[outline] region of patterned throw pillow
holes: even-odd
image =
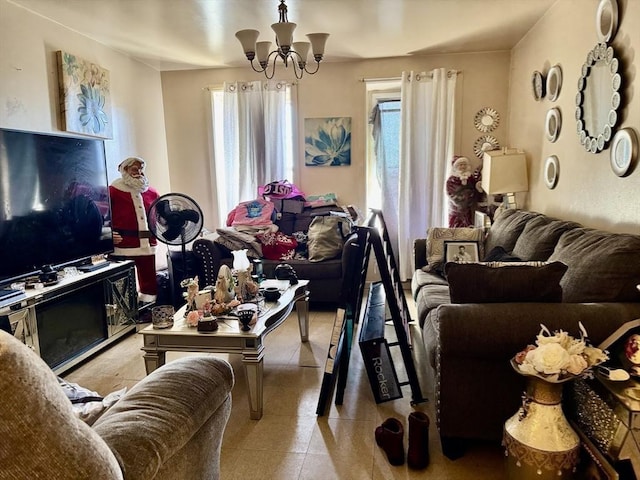
[[[484,234],[482,228],[446,228],[434,227],[427,230],[426,253],[428,264],[422,268],[423,271],[441,273],[444,267],[444,241],[477,241],[479,245],[479,258],[484,258]]]

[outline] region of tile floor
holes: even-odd
[[[404,398],[377,405],[373,399],[356,341],[352,353],[343,406],[331,405],[330,411],[322,418],[315,415],[325,360],[335,312],[312,310],[310,314],[310,339],[308,343],[300,343],[295,312],[277,329],[267,337],[264,373],[264,416],[258,421],[249,418],[244,374],[240,355],[220,355],[231,363],[236,374],[236,383],[233,392],[233,410],[224,435],[221,462],[221,480],[245,480],[262,479],[277,480],[380,479],[497,480],[505,478],[502,448],[497,444],[474,444],[462,458],[452,461],[442,455],[434,422],[434,402],[430,401],[414,407],[427,413],[432,420],[430,435],[430,464],[425,470],[413,471],[406,466],[392,467],[375,442],[374,429],[390,416],[400,419],[405,426],[405,439],[407,434],[407,416],[412,410],[409,386],[403,387]],[[104,394],[123,387],[130,388],[145,375],[141,335],[133,333],[64,376],[68,380]],[[422,385],[423,393],[429,398],[433,398],[430,385]],[[183,354],[168,352],[167,361],[174,359]]]

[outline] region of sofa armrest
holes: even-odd
[[[582,322],[587,331],[592,342],[597,345],[603,341],[621,325],[626,322],[640,317],[640,303],[495,303],[491,304],[449,304],[439,306],[435,313],[434,326],[438,333],[439,355],[441,359],[450,356],[458,357],[507,360],[530,344],[533,344],[542,324],[552,331],[561,329],[575,336],[580,334],[578,323]]]
[[[199,283],[201,287],[215,285],[219,269],[222,264],[223,259],[228,257],[222,248],[215,242],[211,239],[207,238],[198,238],[193,242],[192,250],[195,257],[199,260],[200,266],[200,270],[204,278],[200,279]]]
[[[189,442],[219,409],[226,413],[221,420],[219,436],[222,437],[230,409],[224,407],[230,402],[231,390],[234,384],[234,376],[231,366],[225,361],[216,357],[192,356],[178,359],[163,366],[143,379],[97,421],[93,427],[110,448],[118,460],[125,478],[153,478],[160,468]]]
[[[427,265],[426,246],[427,238],[420,238],[414,240],[413,245],[414,269],[419,269]]]

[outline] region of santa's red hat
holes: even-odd
[[[123,161],[118,165],[118,170],[119,172],[123,172],[125,168],[126,168],[132,165],[137,162],[140,163],[142,169],[144,170],[145,166],[145,162],[142,158],[133,156],[135,157],[129,157]]]

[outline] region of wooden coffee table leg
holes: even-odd
[[[307,342],[309,337],[309,330],[308,297],[308,293],[305,297],[299,300],[295,303],[298,319],[301,341],[303,342]]]
[[[156,369],[165,364],[166,355],[166,351],[146,351],[144,354],[145,367],[147,375],[154,371]]]
[[[243,352],[243,362],[247,384],[249,399],[250,418],[258,420],[262,417],[263,413],[263,347],[257,352]]]

